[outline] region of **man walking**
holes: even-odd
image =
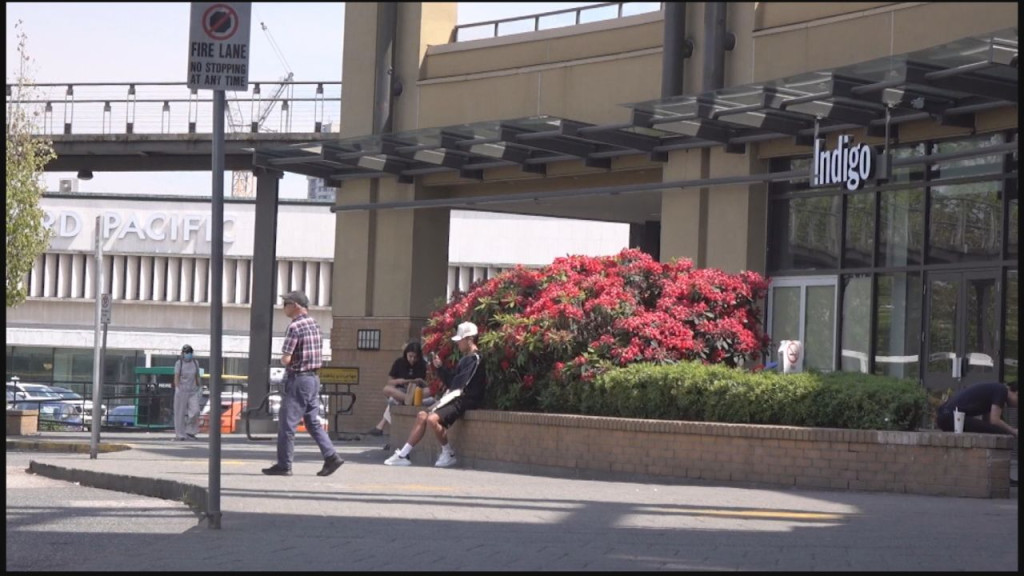
[[[319,325],[307,312],[309,302],[304,292],[295,290],[282,296],[284,313],[291,319],[284,339],[281,362],[287,368],[279,411],[279,428],[277,444],[277,463],[262,470],[263,474],[290,476],[294,449],[294,435],[300,419],[304,422],[306,429],[317,444],[324,459],[324,464],[317,476],[330,476],[344,463],[317,418],[320,408],[320,384],[318,372],[322,365],[322,339]]]

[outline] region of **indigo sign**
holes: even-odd
[[[839,184],[845,184],[846,188],[851,191],[859,189],[874,173],[874,154],[871,148],[866,144],[850,145],[851,137],[847,135],[839,136],[837,149],[831,151],[824,148],[825,140],[820,138],[815,140],[811,186],[815,187]]]

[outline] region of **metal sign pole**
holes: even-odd
[[[220,529],[221,516],[220,501],[221,433],[221,389],[222,291],[223,243],[225,116],[225,94],[223,90],[213,90],[212,180],[212,223],[210,312],[211,316],[210,377],[210,410],[209,439],[210,449],[208,489],[208,528]]]
[[[217,2],[193,2],[191,6],[189,44],[188,87],[194,90],[209,89],[213,91],[213,122],[211,168],[212,173],[210,303],[210,406],[207,522],[210,529],[221,529],[220,486],[221,452],[222,322],[223,249],[225,145],[225,90],[248,91],[249,45],[251,22],[251,3]]]
[[[95,260],[94,273],[95,287],[94,291],[95,301],[94,365],[93,370],[93,403],[92,430],[90,446],[90,459],[96,459],[98,455],[98,447],[100,435],[100,419],[101,383],[103,371],[102,360],[101,335],[103,277],[102,230],[101,217],[97,215],[95,226]]]

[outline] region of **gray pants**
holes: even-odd
[[[199,427],[198,422],[200,397],[201,391],[196,385],[183,385],[179,384],[175,389],[173,403],[173,419],[176,438],[183,439],[188,435],[198,435]]]
[[[300,420],[304,422],[306,429],[317,444],[324,459],[334,457],[336,451],[329,437],[320,425],[318,417],[320,405],[320,383],[317,375],[312,373],[296,375],[290,372],[286,378],[279,411],[279,428],[277,446],[277,464],[283,467],[291,468],[294,450],[294,438],[296,429]]]

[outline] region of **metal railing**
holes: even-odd
[[[168,134],[212,133],[212,92],[192,90],[183,82],[154,82],[102,83],[83,82],[79,83],[40,83],[21,86],[7,84],[8,111],[13,105],[27,108],[36,133],[45,135]],[[341,81],[251,81],[247,91],[226,91],[227,109],[226,129],[230,133],[300,133],[333,131],[340,116]]]
[[[645,13],[662,11],[664,2],[609,2],[583,7],[546,12],[537,14],[455,26],[453,37],[454,42],[464,41],[537,31],[619,18]]]

